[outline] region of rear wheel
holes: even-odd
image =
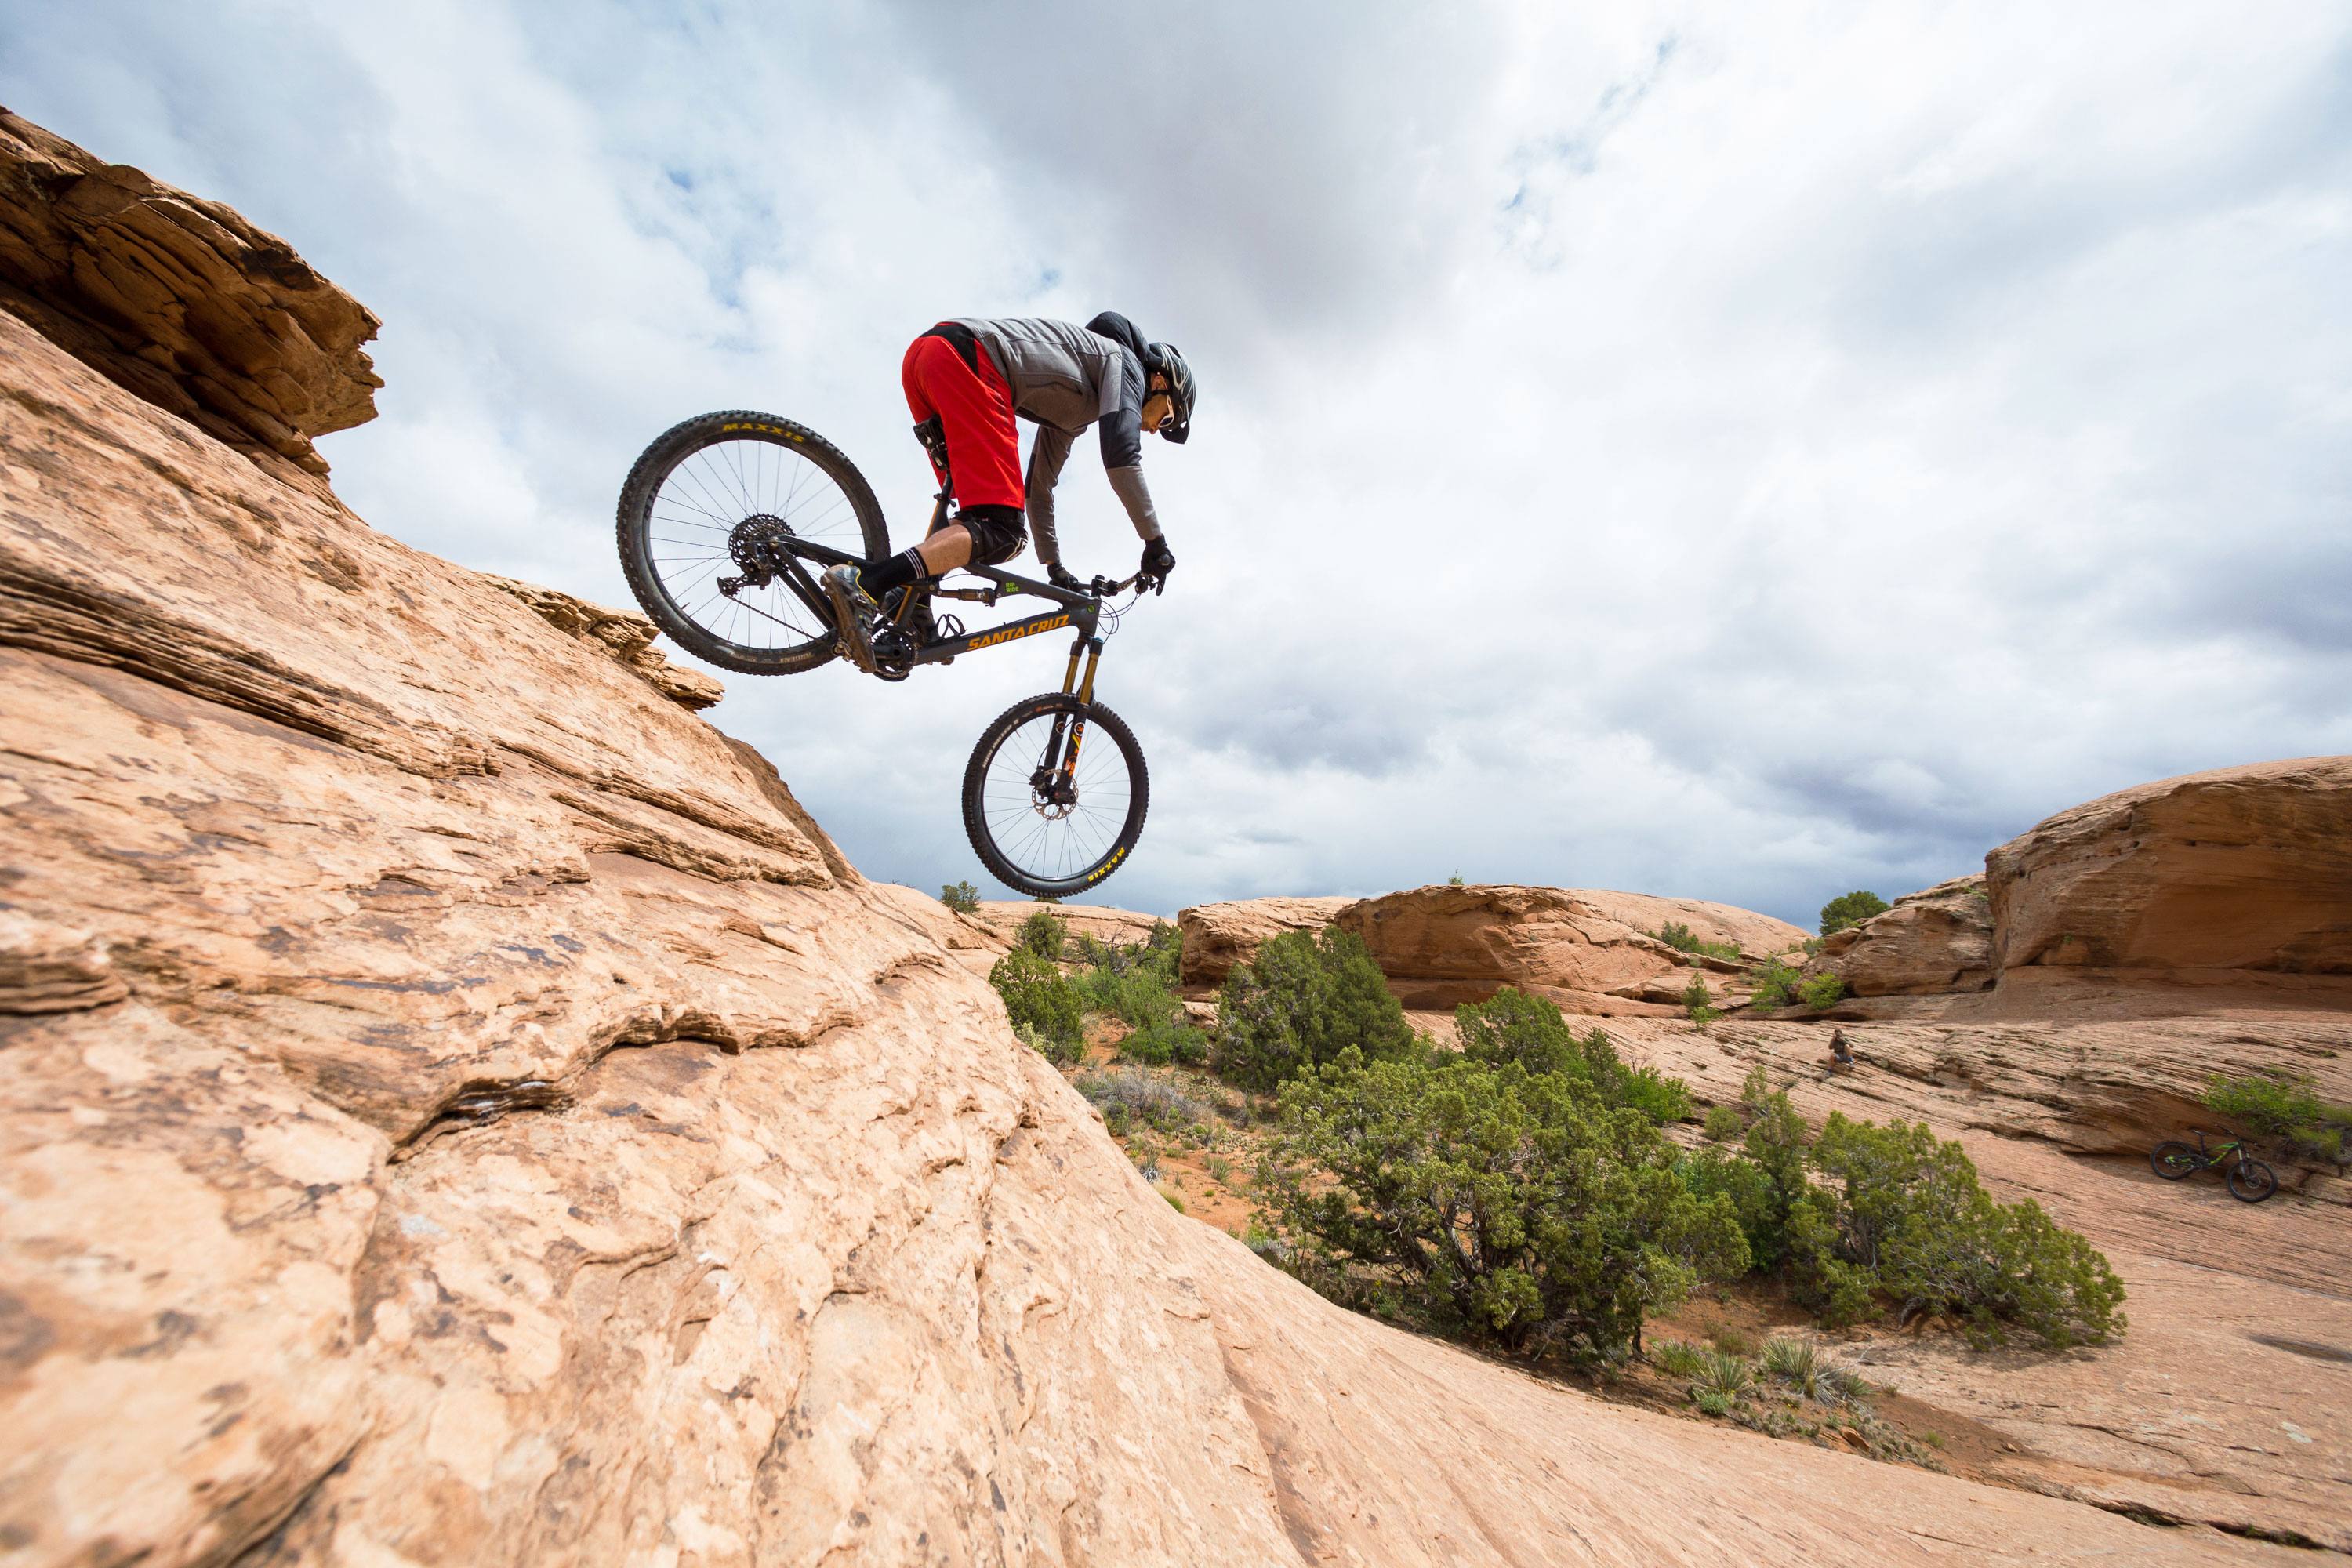
[[[1139,839],[1148,807],[1149,776],[1139,745],[1125,722],[1108,708],[1067,693],[1046,693],[1017,702],[994,720],[977,742],[964,775],[962,801],[968,837],[985,867],[1004,884],[1036,898],[1084,892],[1117,870]]]
[[[630,587],[646,613],[685,650],[721,668],[750,674],[782,674],[815,668],[834,657],[835,628],[820,581],[824,564],[794,553],[795,543],[813,542],[863,559],[887,553],[887,528],[870,488],[846,457],[816,433],[790,420],[748,410],[697,416],[663,433],[638,458],[623,487],[615,522],[620,556]]]
[[[2160,1143],[2152,1151],[2149,1159],[2155,1173],[2165,1180],[2177,1181],[2194,1173],[2200,1167],[2201,1162],[2194,1150],[2185,1142],[2173,1141]]]
[[[2263,1202],[2275,1193],[2278,1184],[2274,1172],[2264,1163],[2242,1157],[2228,1173],[2226,1180],[2231,1193],[2242,1201],[2251,1204]]]

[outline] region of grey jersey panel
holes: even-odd
[[[1041,561],[1050,563],[1060,560],[1052,493],[1076,436],[1089,425],[1098,424],[1105,468],[1139,535],[1149,540],[1160,532],[1140,468],[1140,412],[1149,382],[1141,361],[1131,350],[1109,337],[1062,321],[1045,319],[961,319],[1008,383],[1016,413],[1037,424],[1025,485],[1026,509]]]

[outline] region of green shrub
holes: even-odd
[[[1129,1067],[1081,1076],[1075,1084],[1080,1093],[1100,1110],[1116,1133],[1140,1123],[1164,1134],[1178,1134],[1203,1121],[1207,1111],[1201,1102],[1161,1079]]]
[[[1749,1005],[1753,1010],[1765,1011],[1790,1005],[1801,979],[1800,973],[1777,956],[1767,959],[1754,977]]]
[[[1683,1120],[1692,1113],[1687,1086],[1650,1068],[1627,1068],[1604,1028],[1597,1026],[1581,1035],[1570,1026],[1556,1004],[1505,986],[1485,1004],[1458,1005],[1454,1019],[1465,1056],[1494,1066],[1515,1065],[1531,1075],[1559,1074],[1589,1088],[1607,1107],[1633,1107],[1658,1126]]]
[[[1853,926],[1885,910],[1891,906],[1872,890],[1855,890],[1831,900],[1820,911],[1820,933],[1824,936]]]
[[[1845,984],[1840,977],[1832,972],[1803,977],[1797,988],[1799,997],[1806,1007],[1821,1009],[1833,1005],[1845,995]]]
[[[1663,1373],[1675,1378],[1696,1378],[1705,1366],[1706,1352],[1698,1346],[1678,1340],[1663,1340],[1653,1342],[1648,1349],[1649,1361]]]
[[[1019,929],[1015,946],[1050,962],[1058,962],[1063,956],[1067,935],[1066,920],[1040,909],[1029,915]]]
[[[1694,972],[1693,976],[1682,994],[1681,999],[1686,1014],[1694,1024],[1703,1027],[1721,1016],[1721,1010],[1715,1006],[1713,994],[1703,972]]]
[[[1046,1043],[1049,1057],[1058,1050],[1075,1052],[1082,1047],[1082,1002],[1076,990],[1051,963],[1025,948],[1015,948],[992,968],[990,981],[998,992],[1015,1027],[1029,1026]]]
[[[1344,1049],[1356,1048],[1369,1060],[1387,1060],[1413,1053],[1417,1040],[1360,939],[1334,927],[1318,933],[1287,932],[1265,942],[1252,963],[1235,967],[1220,994],[1218,1034],[1211,1059],[1215,1071],[1239,1086],[1269,1090],[1306,1068],[1335,1060]]]
[[[1696,1387],[1693,1391],[1693,1398],[1696,1407],[1707,1415],[1718,1417],[1728,1415],[1734,1408],[1735,1401],[1733,1396]]]
[[[952,884],[943,885],[940,895],[941,901],[950,910],[961,914],[970,915],[977,911],[980,902],[978,889],[966,879]]]
[[[2213,1077],[2201,1098],[2204,1105],[2261,1139],[2274,1141],[2296,1157],[2352,1163],[2352,1107],[2331,1105],[2318,1099],[2315,1079],[2296,1075]]]
[[[1717,1351],[1725,1355],[1736,1358],[1745,1357],[1754,1350],[1753,1342],[1745,1332],[1728,1325],[1725,1325],[1709,1331],[1708,1339]]]
[[[1206,1060],[1208,1047],[1202,1034],[1179,1018],[1160,1021],[1135,1029],[1118,1042],[1118,1048],[1121,1059],[1154,1066],[1174,1065],[1195,1068]]]
[[[1465,886],[1465,879],[1457,869],[1448,878],[1448,885],[1455,887]]]
[[[1745,1124],[1737,1108],[1728,1104],[1718,1104],[1708,1108],[1703,1124],[1703,1135],[1711,1142],[1725,1142],[1741,1134]]]
[[[1588,1086],[1561,1072],[1529,1073],[1518,1061],[1418,1056],[1368,1062],[1351,1049],[1336,1063],[1283,1087],[1284,1130],[1261,1169],[1260,1192],[1299,1254],[1300,1277],[1321,1287],[1343,1281],[1347,1299],[1378,1304],[1426,1327],[1519,1355],[1622,1356],[1647,1315],[1677,1305],[1701,1278],[1730,1278],[1746,1268],[1746,1247],[1728,1205],[1695,1197],[1675,1175],[1675,1151],[1639,1110],[1604,1106]]]
[[[1213,1181],[1220,1184],[1229,1184],[1233,1177],[1233,1167],[1230,1161],[1223,1156],[1213,1154],[1206,1157],[1203,1163],[1206,1173]]]
[[[1683,952],[1736,962],[1743,955],[1738,943],[1705,941],[1685,922],[1667,922],[1654,935],[1661,941]]]
[[[1174,1210],[1181,1215],[1187,1213],[1187,1207],[1181,1197],[1176,1194],[1162,1190],[1161,1194]]]
[[[1824,1366],[1812,1342],[1788,1336],[1775,1336],[1768,1339],[1761,1347],[1760,1361],[1762,1372],[1790,1385],[1797,1393],[1807,1398],[1818,1399],[1822,1390],[1822,1373]]]

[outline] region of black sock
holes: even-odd
[[[891,591],[928,576],[918,548],[912,547],[891,556],[866,562],[860,569],[860,582],[867,594],[877,600]]]

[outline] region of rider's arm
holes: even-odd
[[[1140,464],[1140,410],[1146,393],[1139,361],[1127,363],[1116,406],[1102,416],[1098,425],[1103,465],[1107,477],[1139,537],[1149,542],[1162,536]]]
[[[1072,447],[1073,436],[1055,426],[1040,424],[1034,440],[1025,485],[1025,508],[1040,563],[1051,566],[1060,561],[1054,503],[1054,490],[1061,470]]]

